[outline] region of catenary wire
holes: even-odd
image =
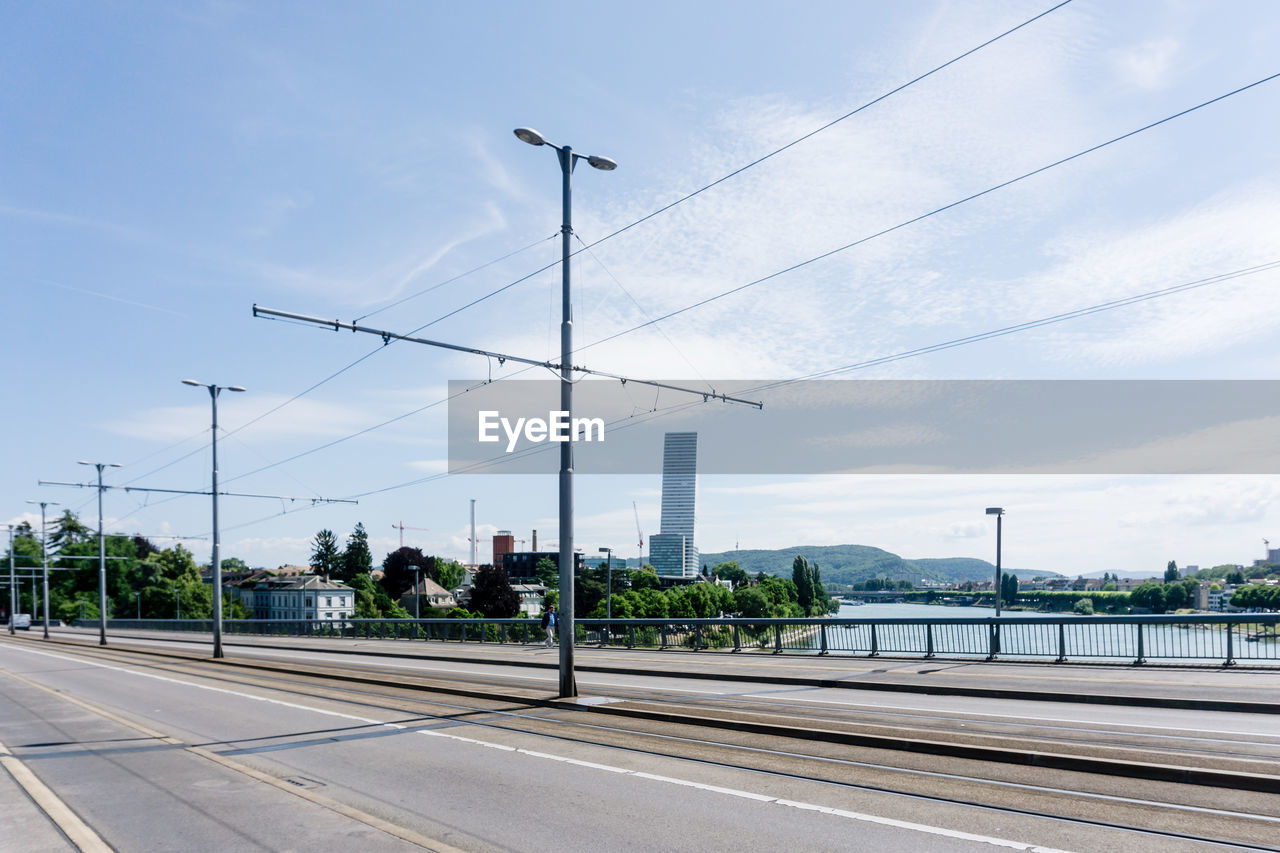
[[[587,251],[721,184],[906,89],[1043,18],[1069,4],[1072,0],[1062,1],[964,52],[903,83],[827,123],[614,231],[582,247],[570,257]],[[415,334],[471,308],[557,266],[562,261],[558,259],[406,333]],[[380,348],[369,353],[283,402],[233,430],[229,434],[238,432],[287,406],[372,356]],[[522,248],[364,315],[368,317],[410,300],[546,242],[541,239]],[[667,318],[659,318],[644,325],[651,325]]]
[[[572,258],[581,252],[599,245],[634,228],[715,187],[871,107],[1018,31],[1069,4],[1073,0],[1064,0],[1038,14],[894,88],[829,122],[695,190],[598,239],[570,255]],[[414,334],[500,294],[530,278],[556,266],[561,261],[556,261],[486,294],[408,333]]]
[[[1279,78],[1280,73],[1275,73],[1095,145],[916,216],[904,221],[746,283],[726,290],[575,349],[575,354],[707,305],[734,294],[744,291],[808,266],[993,193],[1142,133]]]

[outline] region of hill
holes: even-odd
[[[925,579],[945,583],[959,583],[991,579],[995,565],[984,560],[971,558],[923,558],[911,560],[878,548],[856,545],[836,545],[832,546],[797,546],[775,550],[743,550],[701,554],[701,563],[711,567],[723,562],[735,561],[752,576],[758,572],[789,577],[795,555],[803,555],[811,562],[819,563],[824,582],[849,584],[877,577],[918,582]],[[1033,576],[1056,577],[1057,573],[1013,568],[1004,569],[1026,579]]]

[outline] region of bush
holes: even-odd
[[[1089,598],[1081,598],[1073,605],[1073,613],[1080,615],[1094,615],[1094,610],[1093,601]]]

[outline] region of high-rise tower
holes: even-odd
[[[699,557],[694,538],[695,529],[697,440],[697,432],[673,432],[665,434],[664,443],[662,501],[660,532],[650,537],[650,560],[658,574],[692,578],[699,573]]]

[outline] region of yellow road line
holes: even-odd
[[[46,692],[90,712],[167,744],[180,747],[188,752],[286,792],[414,845],[438,853],[465,853],[461,849],[419,833],[307,789],[294,786],[281,779],[201,747],[188,745],[177,739],[122,716],[106,708],[39,683],[0,667],[0,672],[26,685]],[[96,848],[80,847],[85,851],[112,851],[103,844]]]
[[[113,849],[72,811],[65,803],[0,742],[0,763],[46,815],[66,836],[81,853],[112,853]]]

